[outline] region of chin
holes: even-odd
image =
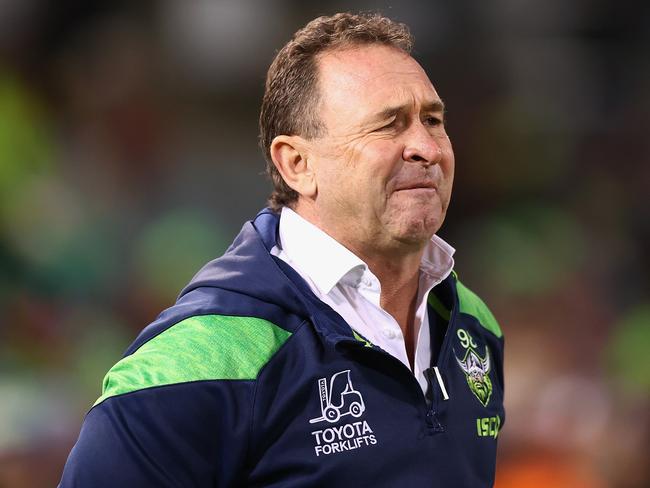
[[[404,244],[414,245],[417,246],[426,244],[438,230],[442,223],[442,217],[440,216],[435,218],[430,216],[425,218],[408,220],[400,223],[394,234],[396,240]]]
[[[420,247],[426,244],[439,229],[444,221],[445,213],[444,209],[440,202],[437,200],[424,202],[418,201],[414,202],[410,201],[408,203],[400,202],[402,205],[394,205],[390,212],[385,213],[384,228],[391,237],[392,241],[397,243],[397,247]]]

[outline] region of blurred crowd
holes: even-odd
[[[489,302],[506,335],[506,421],[499,447],[497,487],[638,488],[650,486],[650,217],[650,62],[650,5],[599,0],[557,1],[327,1],[314,4],[295,0],[85,1],[1,0],[0,5],[0,488],[55,486],[85,413],[100,394],[102,377],[141,329],[172,301],[201,264],[223,252],[243,222],[263,207],[270,187],[263,174],[264,161],[257,145],[257,115],[267,68],[275,52],[297,28],[316,15],[345,10],[376,10],[409,24],[416,38],[415,56],[427,70],[448,108],[448,128],[456,153],[456,188],[441,236],[455,246],[458,275]]]

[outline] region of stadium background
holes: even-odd
[[[448,105],[448,129],[456,150],[457,180],[451,208],[441,235],[457,248],[458,274],[491,305],[506,334],[507,422],[501,437],[497,487],[650,487],[648,456],[650,445],[650,217],[650,133],[649,3],[575,0],[571,2],[535,0],[354,2],[244,1],[150,1],[136,2],[1,0],[0,5],[0,488],[55,486],[86,410],[99,395],[102,377],[142,327],[173,301],[177,292],[203,262],[223,252],[241,224],[263,206],[269,186],[262,174],[263,158],[257,147],[257,115],[266,69],[274,53],[297,28],[316,15],[342,10],[377,9],[410,25],[417,40],[415,53]]]

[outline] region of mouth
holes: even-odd
[[[399,186],[395,189],[396,193],[397,191],[418,190],[422,190],[437,191],[437,185],[432,182],[414,182],[416,183],[411,183],[404,185]]]

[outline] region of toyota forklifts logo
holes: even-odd
[[[363,398],[360,392],[354,389],[350,376],[350,370],[344,370],[332,375],[328,383],[327,378],[319,378],[318,383],[318,390],[320,402],[321,415],[309,420],[310,424],[324,422],[335,424],[342,418],[348,416],[355,418],[361,417],[366,408]],[[358,448],[377,444],[377,440],[368,422],[364,420],[350,422],[340,425],[335,425],[311,432],[316,442],[315,449],[316,456],[325,455],[353,450]]]
[[[365,410],[365,405],[361,394],[355,390],[351,382],[350,375],[350,370],[345,370],[335,374],[330,378],[329,389],[326,378],[319,378],[318,385],[321,411],[322,415],[316,418],[310,419],[311,424],[324,421],[335,423],[343,416],[350,415],[357,418],[361,416]]]

